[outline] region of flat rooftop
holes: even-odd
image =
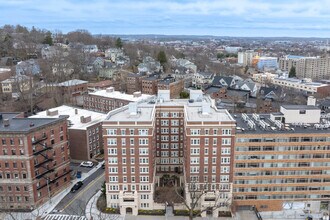
[[[49,124],[57,122],[67,117],[63,116],[55,118],[46,118],[42,117],[38,118],[16,118],[21,114],[19,113],[0,113],[2,115],[2,119],[0,121],[0,133],[11,133],[16,132],[14,133],[20,132],[24,132],[22,133],[28,132],[32,130],[40,128]],[[4,126],[4,122],[5,118],[9,120],[9,126]]]
[[[91,95],[104,97],[109,98],[124,100],[134,102],[138,102],[144,100],[149,99],[155,96],[152,95],[144,94],[140,94],[142,95],[138,97],[134,97],[134,95],[130,94],[123,93],[118,91],[110,91],[112,92],[105,90],[99,90],[95,92],[90,92],[89,94]]]
[[[221,109],[217,109],[214,105],[213,101],[209,98],[204,98],[202,103],[202,100],[193,102],[187,99],[173,99],[166,101],[161,102],[157,100],[158,101],[153,101],[145,102],[137,104],[137,114],[135,115],[130,114],[129,107],[125,106],[119,109],[114,110],[109,113],[106,120],[117,121],[152,121],[155,117],[154,115],[156,107],[164,107],[175,106],[184,108],[186,116],[186,121],[197,122],[203,121],[214,122],[226,121],[227,122],[235,122],[231,115],[229,114],[227,110]],[[207,115],[202,113],[202,106],[204,101],[204,104],[209,106]]]
[[[69,106],[63,105],[55,108],[49,109],[50,112],[54,112],[58,111],[58,114],[54,115],[47,115],[47,111],[43,111],[38,113],[37,114],[30,117],[31,118],[58,118],[62,115],[64,115],[68,116],[68,120],[71,125],[69,128],[70,129],[86,130],[86,128],[97,123],[101,122],[105,119],[106,115],[106,114],[101,113],[83,109],[82,109],[77,108]],[[81,116],[85,117],[85,118],[90,116],[91,117],[91,121],[86,123],[82,123],[81,120]]]
[[[288,110],[319,110],[320,108],[316,106],[310,105],[282,105],[282,107]]]
[[[278,133],[280,134],[301,133],[305,134],[310,133],[310,134],[315,133],[324,133],[329,134],[330,132],[330,128],[326,129],[316,129],[314,126],[318,124],[292,124],[284,123],[282,129],[278,128],[275,123],[270,120],[270,116],[271,114],[278,115],[283,115],[280,113],[281,114],[276,113],[272,113],[270,114],[259,114],[260,119],[267,123],[269,126],[266,127],[266,129],[262,128],[257,121],[253,118],[252,114],[245,114],[256,124],[255,129],[251,129],[246,121],[245,122],[241,114],[233,114],[237,126],[236,129],[237,134],[274,134]]]
[[[72,79],[74,80],[70,80],[60,83],[58,83],[58,86],[62,86],[66,87],[71,86],[79,85],[88,83],[88,81],[85,81],[77,79]]]

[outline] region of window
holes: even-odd
[[[130,138],[130,145],[133,146],[134,146],[134,138]]]
[[[191,141],[191,145],[200,145],[200,139],[198,138],[192,138]]]
[[[229,175],[220,175],[220,182],[229,182]]]
[[[209,135],[209,129],[205,129],[205,135]]]
[[[140,173],[149,173],[149,167],[140,167]]]
[[[139,151],[139,155],[148,155],[148,148],[140,148]]]
[[[122,138],[121,141],[122,146],[125,146],[126,144],[126,139],[124,138]]]
[[[107,135],[117,135],[117,130],[115,129],[107,129]]]
[[[145,157],[140,157],[139,159],[139,163],[142,164],[148,164],[149,162],[149,158]]]
[[[109,176],[109,182],[118,182],[118,176]]]
[[[192,136],[193,135],[200,135],[201,132],[200,131],[202,130],[198,129],[191,129],[190,131]]]
[[[130,129],[130,135],[134,135],[134,129]]]
[[[190,164],[199,164],[200,160],[200,158],[198,157],[191,157],[190,162]]]
[[[108,146],[116,146],[117,144],[117,139],[115,138],[108,138],[107,141]]]
[[[217,145],[217,138],[213,138],[213,144],[214,146]]]
[[[149,182],[149,176],[140,176],[140,182]]]
[[[222,138],[222,145],[231,145],[231,138]]]
[[[200,149],[198,148],[191,148],[191,155],[199,155],[200,153]]]
[[[231,151],[231,149],[229,148],[221,148],[221,154],[224,155],[230,155]]]
[[[117,149],[115,148],[109,148],[108,151],[108,155],[117,155]]]
[[[190,172],[193,173],[199,173],[199,167],[197,166],[191,166],[190,168]]]
[[[126,130],[125,129],[121,129],[121,135],[126,135]]]
[[[217,135],[218,133],[218,129],[213,129],[213,135]]]
[[[221,173],[229,173],[230,171],[230,167],[228,166],[221,166]]]
[[[139,136],[144,136],[148,135],[148,129],[140,129],[138,130]]]
[[[118,158],[116,157],[109,157],[108,159],[108,163],[111,164],[117,164],[118,162]]]
[[[230,157],[221,157],[221,164],[230,164]]]
[[[148,138],[139,138],[139,145],[148,145]]]
[[[222,129],[222,135],[231,135],[231,129]]]

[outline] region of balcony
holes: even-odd
[[[42,141],[46,140],[48,138],[46,134],[43,134],[40,138],[32,139],[32,144],[35,145],[41,142]]]

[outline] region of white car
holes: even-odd
[[[93,162],[89,161],[84,161],[79,165],[82,167],[87,167],[92,168],[94,166]]]

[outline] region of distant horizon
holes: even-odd
[[[170,0],[166,1],[156,0],[50,0],[46,2],[42,0],[0,0],[0,24],[19,24],[30,28],[33,26],[52,31],[59,30],[65,33],[79,29],[85,29],[95,35],[101,34],[106,35],[172,35],[205,36],[251,37],[256,38],[260,37],[301,38],[330,38],[330,27],[329,23],[330,17],[330,1],[324,0],[306,0],[302,2],[297,0],[220,0]]]

